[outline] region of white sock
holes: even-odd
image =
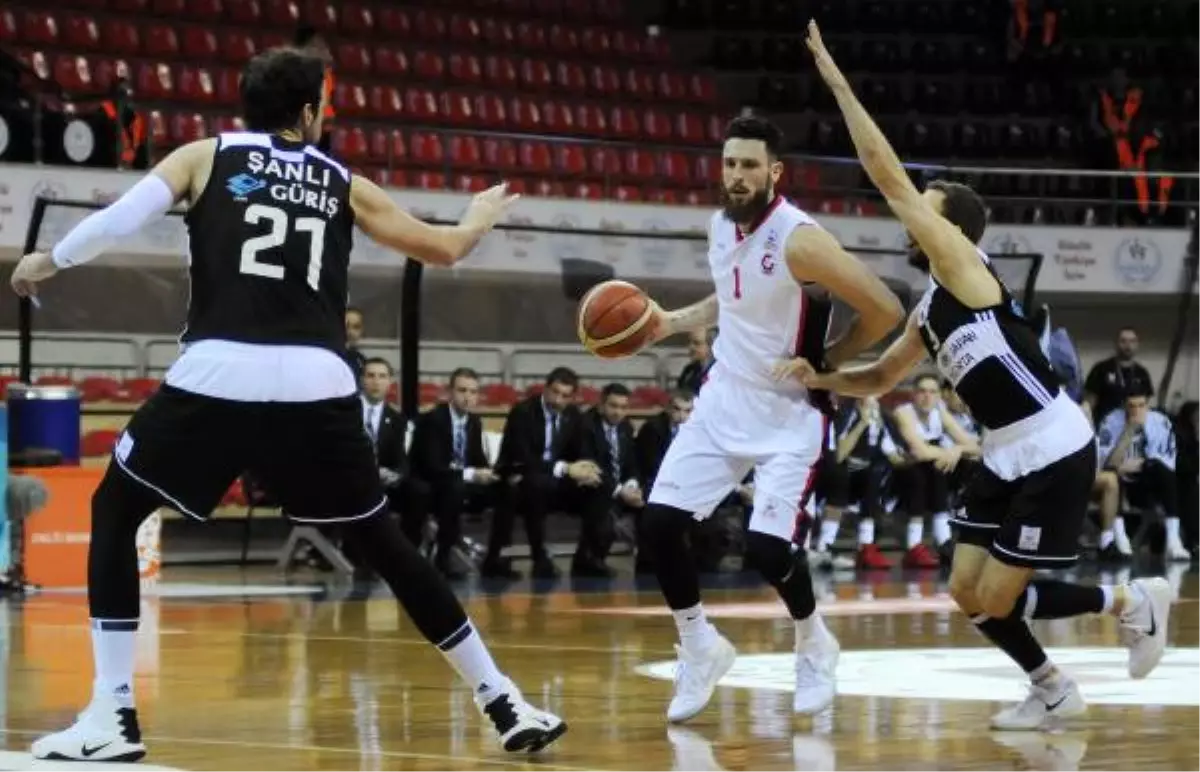
[[[829,633],[825,626],[822,617],[815,612],[807,618],[802,620],[794,620],[795,633],[796,637],[796,646],[799,648],[814,636],[827,636]]]
[[[1100,536],[1099,543],[1099,548],[1102,550],[1106,548],[1113,543],[1115,537],[1112,528],[1104,530]]]
[[[1112,530],[1114,537],[1122,538],[1127,540],[1128,538],[1126,533],[1124,520],[1122,516],[1116,516],[1113,521]]]
[[[907,531],[906,545],[909,550],[921,543],[923,535],[923,527],[924,525],[923,518],[918,517],[912,518],[908,521]]]
[[[858,525],[858,542],[860,546],[866,545],[874,543],[875,535],[875,524],[873,518],[862,518]]]
[[[91,626],[95,674],[94,683],[94,697],[110,696],[123,708],[134,707],[133,682],[135,655],[135,637],[139,620],[108,620],[92,619]]]
[[[494,690],[501,694],[509,687],[509,681],[498,669],[486,645],[471,623],[467,620],[462,627],[437,646],[458,674],[471,688],[474,693],[486,695]]]
[[[949,521],[949,512],[940,512],[933,515],[932,520],[932,527],[935,544],[940,547],[951,539],[951,531]]]
[[[701,603],[689,608],[671,611],[679,632],[681,644],[689,650],[704,650],[716,640],[717,634],[715,627],[708,623]]]
[[[821,524],[819,541],[817,546],[818,550],[825,550],[829,548],[836,539],[840,524],[840,521],[832,521],[829,519],[824,519]]]
[[[1167,544],[1171,546],[1177,545],[1181,545],[1180,530],[1180,518],[1176,517],[1166,517],[1165,522]]]

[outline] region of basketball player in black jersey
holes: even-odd
[[[1027,700],[992,717],[996,729],[1036,729],[1054,719],[1082,714],[1086,708],[1075,683],[1055,668],[1029,630],[1028,620],[1106,613],[1117,617],[1130,652],[1129,674],[1143,679],[1160,661],[1165,644],[1171,595],[1164,579],[1139,580],[1117,587],[1091,587],[1033,576],[1036,569],[1068,567],[1077,560],[1078,537],[1095,476],[1096,450],[1089,421],[1065,393],[1039,345],[1037,334],[977,246],[987,223],[983,201],[968,187],[951,183],[931,184],[923,194],[917,191],[888,142],[857,99],[822,42],[815,23],[810,23],[808,43],[820,73],[836,97],[864,168],[927,260],[932,281],[901,335],[873,365],[819,374],[806,362],[793,360],[779,367],[779,374],[799,376],[806,385],[859,397],[888,391],[929,354],[983,428],[983,468],[970,484],[965,517],[957,522],[959,541],[952,559],[951,594],[980,631],[1028,672],[1032,685]]]
[[[474,197],[458,226],[432,227],[406,214],[380,189],[311,146],[322,131],[324,66],[320,59],[291,49],[277,49],[252,58],[242,74],[241,95],[247,131],[195,142],[174,151],[115,204],[86,218],[50,252],[26,255],[12,274],[13,288],[23,296],[60,270],[87,262],[182,201],[188,201],[191,293],[181,355],[158,392],[134,414],[93,497],[88,574],[95,674],[93,700],[74,726],[33,743],[34,757],[55,760],[130,761],[145,755],[131,692],[140,594],[134,534],[142,520],[161,505],[204,520],[233,480],[245,470],[263,480],[295,522],[335,523],[391,588],[421,633],[439,648],[472,691],[508,751],[539,750],[565,732],[561,719],[530,706],[496,664],[444,579],[416,550],[389,516],[371,442],[364,428],[354,375],[344,361],[348,270],[354,225],[385,246],[432,264],[450,265],[466,255],[514,201],[502,184]]]

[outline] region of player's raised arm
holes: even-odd
[[[793,277],[801,283],[816,282],[849,305],[857,314],[846,333],[827,349],[824,365],[835,368],[866,350],[880,340],[903,320],[904,310],[898,298],[862,261],[847,252],[830,233],[818,227],[800,227],[793,231],[786,245],[788,267]]]
[[[935,188],[922,195],[917,189],[884,135],[854,94],[848,81],[824,46],[816,22],[809,23],[807,43],[820,73],[836,99],[864,170],[929,260],[933,277],[962,301],[974,307],[981,307],[999,302],[1000,288],[978,257],[975,244],[946,216],[944,194]]]
[[[795,358],[782,363],[775,368],[776,378],[796,377],[809,389],[830,391],[848,396],[861,397],[877,396],[889,392],[917,365],[925,358],[926,354],[918,329],[917,318],[915,312],[910,316],[903,333],[883,353],[878,360],[868,365],[842,369],[827,373],[818,373],[812,365],[802,358]]]
[[[436,265],[451,265],[465,257],[487,232],[491,230],[518,196],[507,192],[507,184],[500,184],[476,194],[457,225],[449,226],[430,225],[412,216],[395,203],[378,185],[356,174],[351,184],[351,203],[357,223],[373,240],[396,251],[424,262]]]
[[[177,201],[190,197],[194,189],[193,180],[207,159],[211,158],[216,140],[204,139],[178,148],[113,203],[83,219],[49,252],[35,252],[23,257],[12,274],[11,283],[15,292],[22,296],[34,295],[37,283],[53,276],[61,269],[89,262],[169,211]]]

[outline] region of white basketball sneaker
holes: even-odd
[[[518,688],[510,681],[498,689],[492,689],[483,695],[475,694],[475,702],[482,714],[491,721],[499,737],[504,750],[512,753],[540,751],[562,736],[567,730],[567,725],[561,718],[533,706],[526,702]]]
[[[818,714],[833,703],[836,692],[836,668],[840,653],[840,646],[835,636],[822,624],[816,624],[813,632],[804,643],[797,643],[795,669],[796,677],[793,707],[796,714]]]
[[[1137,579],[1127,585],[1135,602],[1120,615],[1120,641],[1130,649],[1128,671],[1131,678],[1144,679],[1158,664],[1165,650],[1167,627],[1171,606],[1171,590],[1166,578],[1157,577],[1146,579]]]
[[[1072,679],[1060,675],[1049,683],[1030,684],[1029,694],[1023,702],[1002,710],[991,718],[991,727],[998,730],[1015,731],[1040,729],[1059,720],[1079,716],[1085,713],[1087,708],[1076,683]]]
[[[111,696],[97,696],[78,717],[77,722],[66,730],[40,738],[32,744],[31,752],[35,759],[61,761],[106,762],[136,762],[145,756],[146,748],[142,741],[135,708],[122,708]]]
[[[667,716],[669,722],[683,722],[701,712],[710,700],[718,682],[731,668],[736,658],[736,648],[720,634],[715,634],[715,640],[705,649],[696,651],[681,645],[676,646],[678,662],[675,675],[675,693],[668,707]]]

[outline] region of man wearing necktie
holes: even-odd
[[[584,415],[584,426],[581,456],[594,462],[601,471],[600,486],[582,491],[580,513],[582,519],[579,542],[572,565],[573,576],[610,577],[616,573],[606,565],[605,561],[613,541],[615,512],[628,510],[639,511],[644,506],[632,426],[628,420],[630,390],[622,384],[612,383],[602,389],[600,405]]]
[[[574,403],[579,378],[571,369],[560,367],[551,371],[541,392],[519,402],[511,408],[505,424],[497,468],[504,482],[504,500],[496,512],[488,552],[481,569],[483,576],[506,578],[520,577],[509,561],[501,556],[501,550],[509,544],[514,520],[518,511],[524,518],[535,578],[553,578],[559,575],[546,549],[544,523],[549,510],[577,511],[578,497],[582,492],[600,485],[601,471],[593,462],[579,456],[580,414]]]
[[[641,488],[644,492],[650,490],[662,461],[679,427],[686,422],[691,413],[694,403],[695,393],[684,389],[676,389],[671,393],[665,410],[646,419],[641,426],[635,440]]]
[[[386,402],[393,380],[393,371],[390,364],[382,358],[369,358],[364,362],[360,397],[363,410],[364,428],[374,446],[379,468],[379,474],[388,498],[390,511],[394,513],[414,513],[421,518],[428,508],[428,489],[410,475],[406,444],[407,422],[403,415]],[[419,530],[415,533],[405,531],[408,537],[418,548],[422,540]]]
[[[416,422],[410,454],[414,476],[425,482],[430,489],[434,515],[438,524],[435,564],[448,578],[463,578],[466,574],[460,562],[454,559],[453,552],[462,537],[461,519],[464,512],[481,512],[495,505],[498,477],[492,469],[483,444],[483,428],[481,418],[473,412],[478,403],[479,376],[470,368],[459,368],[452,373],[449,382],[449,400],[422,414]]]

